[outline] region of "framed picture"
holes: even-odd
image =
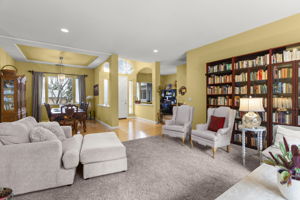
[[[94,88],[94,96],[98,96],[99,94],[99,85],[97,84],[93,86]]]

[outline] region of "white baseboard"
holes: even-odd
[[[97,122],[111,129],[114,129],[118,128],[120,127],[116,126],[113,127],[104,122],[100,120],[95,119]]]
[[[157,124],[157,121],[155,121],[143,118],[139,117],[133,117],[131,118],[135,118],[142,121],[148,122],[153,124]]]

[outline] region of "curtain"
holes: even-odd
[[[38,122],[41,121],[41,108],[42,98],[43,80],[43,73],[41,72],[33,72],[33,80],[32,89],[33,93],[32,110],[32,114],[33,116]]]
[[[85,75],[80,75],[79,77],[78,75],[79,85],[78,83],[79,87],[79,100],[80,102],[78,103],[85,102],[86,102],[86,92],[85,79]]]

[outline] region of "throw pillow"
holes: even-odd
[[[0,123],[0,142],[4,145],[19,144],[24,143],[28,143],[30,142],[29,137],[29,132],[27,126],[24,124],[16,122],[3,122],[5,123]]]
[[[46,129],[47,129],[56,135],[59,140],[62,141],[65,139],[66,139],[66,137],[63,130],[59,124],[58,122],[41,122],[36,125],[39,126],[40,126]]]
[[[283,137],[285,137],[287,141],[290,146],[294,144],[299,145],[300,145],[300,131],[298,131],[287,128],[280,126],[278,126],[275,139],[274,145],[279,148],[279,142],[283,142]]]
[[[224,127],[225,119],[225,117],[217,117],[212,115],[210,121],[210,123],[208,127],[208,130],[215,132],[216,132],[220,129]]]
[[[29,135],[31,142],[40,142],[47,141],[58,140],[57,136],[49,130],[44,128],[40,126],[37,126],[32,129],[31,130]]]

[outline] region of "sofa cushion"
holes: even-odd
[[[67,169],[75,168],[78,166],[79,162],[79,156],[81,148],[82,142],[82,135],[80,134],[78,134],[74,136],[66,139],[62,142],[62,146],[63,152],[62,160],[64,168]]]
[[[14,122],[6,122],[0,123],[0,141],[5,145],[16,144],[25,143],[29,143],[30,141],[29,137],[29,133],[28,129],[26,125],[22,123],[18,123],[18,121]]]
[[[200,137],[211,141],[216,141],[217,139],[216,133],[212,131],[207,130],[203,131],[201,131],[193,130],[192,132],[192,136]]]
[[[37,127],[32,128],[29,134],[30,140],[32,142],[40,142],[47,141],[58,140],[58,139],[55,134],[51,132],[51,131],[40,126],[35,126]]]
[[[279,143],[282,142],[283,142],[283,137],[285,137],[287,141],[290,146],[294,144],[299,145],[300,145],[300,131],[293,130],[280,126],[278,126],[276,134],[275,139],[274,145],[279,148]]]
[[[62,140],[66,139],[66,137],[63,130],[59,124],[58,122],[41,122],[36,125],[39,126],[40,126],[47,129],[56,135],[59,140],[64,141]]]
[[[165,125],[163,128],[163,129],[173,131],[180,132],[184,132],[184,126],[174,125]]]
[[[220,129],[224,127],[225,117],[217,117],[212,115],[210,121],[208,128],[208,130],[215,132],[216,132]]]
[[[26,117],[15,122],[20,123],[21,123],[25,125],[28,129],[28,131],[29,131],[38,124],[35,118],[30,116],[28,117]]]
[[[263,156],[267,157],[271,157],[269,153],[270,152],[272,152],[275,156],[277,154],[281,154],[281,152],[279,148],[278,148],[274,145],[273,145],[269,147],[262,152]]]
[[[105,161],[114,160],[127,157],[126,156],[126,149],[125,147],[120,141],[114,132],[105,132],[107,133],[103,133],[89,134],[84,136],[83,141],[82,147],[80,155],[80,160],[82,164]]]

